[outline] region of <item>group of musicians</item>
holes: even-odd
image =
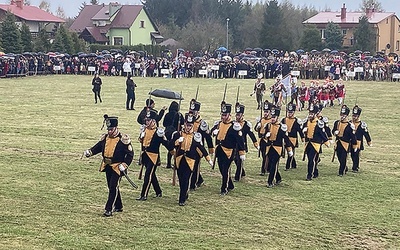
[[[204,181],[200,171],[201,157],[205,159],[212,168],[217,164],[222,177],[220,191],[220,196],[225,196],[235,188],[234,183],[241,180],[246,174],[244,166],[248,149],[247,135],[262,159],[260,175],[268,175],[266,187],[271,188],[281,183],[282,179],[279,169],[279,160],[287,154],[285,169],[297,168],[295,149],[300,145],[299,141],[304,143],[303,162],[307,156],[308,163],[306,180],[310,181],[319,176],[318,166],[323,145],[329,146],[334,144],[334,152],[339,162],[338,176],[343,176],[348,170],[346,164],[347,157],[350,153],[353,162],[352,171],[358,173],[360,152],[363,148],[363,137],[371,146],[371,140],[366,123],[360,120],[361,108],[356,105],[351,109],[343,104],[340,110],[340,119],[334,122],[332,131],[328,124],[328,119],[322,115],[323,105],[312,103],[308,109],[308,118],[304,120],[295,117],[296,105],[292,103],[286,104],[286,111],[266,100],[258,106],[262,111],[263,116],[258,119],[254,127],[250,122],[244,119],[245,106],[239,102],[234,105],[222,101],[220,109],[220,120],[214,123],[212,127],[200,116],[201,103],[192,98],[188,112],[183,115],[177,113],[177,130],[167,137],[164,129],[158,126],[158,120],[159,114],[153,108],[148,108],[143,120],[143,125],[140,131],[139,140],[141,144],[140,161],[141,166],[140,177],[144,169],[144,180],[140,195],[137,200],[146,202],[151,185],[155,192],[155,197],[162,197],[162,191],[155,173],[160,160],[160,146],[163,145],[174,158],[174,170],[178,177],[180,190],[179,195],[179,206],[185,206],[190,191],[199,188]],[[122,212],[122,202],[119,190],[119,182],[124,175],[129,179],[126,170],[133,160],[133,150],[129,136],[120,132],[117,127],[118,121],[116,117],[109,117],[105,115],[105,122],[108,132],[92,147],[84,151],[86,158],[102,152],[103,159],[100,171],[106,172],[109,194],[105,209],[104,216],[111,216],[113,212]],[[237,165],[233,180],[231,176],[232,161]],[[253,128],[258,136],[254,135]],[[286,113],[285,117],[279,117]]]

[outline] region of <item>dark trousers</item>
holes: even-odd
[[[201,158],[197,159],[196,160],[194,166],[193,173],[191,177],[190,188],[191,189],[195,189],[196,187],[200,187],[204,180],[201,174],[200,169],[200,164]]]
[[[312,143],[308,143],[306,147],[306,151],[308,162],[308,168],[307,179],[316,178],[319,176],[317,165],[319,160],[319,152],[317,152],[311,144]]]
[[[151,184],[156,194],[156,195],[162,193],[156,174],[157,165],[152,162],[145,152],[144,151],[142,158],[143,163],[146,169],[145,171],[144,182],[142,187],[141,196],[142,197],[147,197],[150,187]]]
[[[236,151],[235,149],[235,160],[234,160],[236,167],[235,177],[234,177],[236,181],[238,181],[242,178],[240,177],[246,176],[244,167],[243,162],[240,158],[240,156],[237,149]]]
[[[100,94],[101,90],[100,89],[98,90],[94,90],[95,103],[97,103],[97,99],[99,98],[99,101],[102,102],[102,100]]]
[[[337,141],[336,152],[339,163],[339,175],[343,175],[345,172],[346,167],[347,157],[348,152],[347,151],[342,145],[340,141]]]
[[[293,156],[289,157],[290,156],[287,156],[286,167],[286,169],[295,168],[297,168],[297,163],[295,159],[295,149],[293,146],[292,153],[293,151]]]
[[[264,174],[267,172],[269,172],[268,167],[268,158],[266,154],[266,150],[267,146],[264,140],[262,138],[260,141],[260,152],[262,159],[261,172],[259,173]]]
[[[123,207],[119,189],[119,184],[121,177],[109,166],[108,165],[105,169],[107,184],[109,191],[107,202],[105,206],[105,210],[109,211],[113,211],[112,210],[114,206],[116,209],[122,209]]]
[[[228,159],[225,153],[220,148],[220,152],[216,152],[217,156],[217,160],[219,167],[220,172],[222,176],[221,191],[221,193],[226,193],[229,191],[234,189],[234,187],[230,174],[230,168],[232,161],[232,159]]]
[[[278,169],[279,160],[281,156],[271,147],[268,152],[267,156],[269,160],[269,169],[268,184],[271,185],[273,184],[273,180],[276,179],[276,182],[280,182],[281,180],[281,176]]]
[[[127,110],[130,109],[132,110],[134,108],[135,98],[135,93],[133,92],[134,93],[129,93],[127,96],[126,104],[126,108]]]
[[[352,166],[352,170],[357,171],[359,170],[360,153],[360,149],[358,149],[357,152],[354,152],[354,150],[351,150],[351,157],[353,164]]]
[[[188,194],[192,172],[186,162],[186,160],[182,159],[179,167],[177,170],[177,175],[178,173],[180,191],[179,196],[179,203],[184,203],[188,198]]]

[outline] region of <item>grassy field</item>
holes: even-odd
[[[121,181],[124,211],[109,218],[102,217],[107,191],[104,173],[99,173],[100,156],[80,160],[82,152],[96,143],[104,131],[100,131],[104,114],[119,116],[120,130],[132,136],[136,159],[130,169],[131,178],[139,185],[143,182],[137,179],[139,167],[136,163],[139,151],[137,117],[151,88],[168,88],[183,92],[182,111],[188,110],[189,100],[195,96],[196,88],[200,86],[199,100],[202,104],[202,116],[211,124],[219,118],[219,104],[222,98],[224,86],[228,82],[227,102],[235,103],[238,84],[241,92],[239,100],[246,105],[245,117],[253,123],[258,114],[254,97],[249,96],[253,87],[254,80],[233,80],[133,78],[137,85],[136,111],[125,110],[125,77],[103,77],[103,103],[94,104],[90,76],[38,76],[18,79],[0,79],[0,115],[2,119],[0,130],[0,198],[0,249],[292,249],[400,249],[399,235],[400,207],[399,189],[400,169],[397,155],[400,150],[399,105],[399,83],[383,82],[346,82],[348,94],[345,101],[351,108],[356,100],[363,109],[362,118],[368,125],[373,141],[373,147],[367,147],[361,157],[361,173],[349,173],[341,178],[337,176],[338,162],[331,163],[332,148],[325,148],[320,166],[320,178],[306,183],[306,162],[301,161],[303,145],[297,151],[298,169],[284,171],[281,163],[282,185],[270,189],[266,189],[266,177],[258,175],[261,163],[254,148],[250,149],[245,163],[247,175],[228,196],[219,197],[220,175],[217,169],[212,171],[206,162],[202,161],[202,170],[206,185],[191,193],[186,207],[178,207],[179,188],[171,186],[172,170],[162,167],[157,170],[164,196],[143,202],[134,201],[140,190],[133,190],[125,179]],[[330,120],[330,124],[339,117],[339,105],[322,111]],[[155,98],[157,109],[170,104],[171,100]],[[297,117],[306,118],[306,112],[297,112]],[[163,149],[162,162],[165,167],[166,154]],[[155,195],[152,189],[149,196]]]

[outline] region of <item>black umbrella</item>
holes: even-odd
[[[181,95],[181,94],[171,90],[165,89],[156,89],[152,91],[148,94],[155,96],[155,97],[159,97],[169,99],[184,100],[184,99]]]

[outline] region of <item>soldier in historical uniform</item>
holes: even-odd
[[[193,115],[194,119],[193,126],[193,131],[201,134],[202,141],[202,145],[207,144],[208,152],[210,155],[214,154],[214,146],[210,132],[208,123],[200,116],[200,111],[201,103],[192,98],[189,109],[189,113]],[[200,169],[200,161],[201,157],[197,157],[194,165],[193,174],[191,178],[190,187],[191,190],[194,190],[199,187],[205,182],[201,174]]]
[[[286,170],[292,168],[297,168],[297,164],[295,158],[295,148],[299,146],[298,137],[299,135],[303,143],[304,141],[304,134],[302,130],[302,120],[295,117],[296,104],[290,103],[287,106],[287,115],[286,117],[282,119],[281,123],[287,125],[287,129],[288,137],[291,142],[293,146],[292,150],[293,154],[292,156],[288,156],[286,163]]]
[[[302,82],[301,80],[301,86],[299,88],[299,96],[300,106],[300,110],[303,110],[305,107],[305,101],[306,103],[309,99],[308,88],[303,80]]]
[[[332,129],[333,133],[336,137],[335,142],[335,146],[334,150],[336,153],[339,163],[339,169],[338,176],[343,176],[347,171],[347,167],[346,165],[348,153],[351,149],[351,145],[356,145],[355,141],[356,141],[354,132],[355,126],[349,122],[347,118],[350,112],[350,110],[346,105],[342,105],[340,112],[340,120],[336,120]],[[355,146],[353,151],[357,151],[359,149]]]
[[[202,144],[202,135],[197,132],[193,132],[193,125],[195,121],[195,117],[191,114],[187,113],[185,116],[185,121],[183,131],[177,132],[174,133],[170,142],[172,144],[169,148],[175,147],[176,151],[176,164],[177,172],[179,180],[180,191],[179,198],[179,205],[184,206],[186,201],[188,198],[188,194],[190,182],[191,177],[195,166],[195,162],[199,161],[201,157],[205,157],[205,158],[212,167],[213,163],[208,153]]]
[[[255,94],[256,94],[256,99],[258,106],[257,104],[257,109],[261,109],[262,108],[262,104],[263,96],[265,92],[266,88],[265,84],[262,78],[263,78],[263,74],[261,72],[259,75],[258,73],[257,79],[254,86],[253,91],[253,93],[249,95],[252,96]]]
[[[352,170],[353,172],[357,172],[359,171],[359,167],[360,151],[365,149],[364,148],[363,139],[364,136],[368,145],[368,146],[372,146],[372,141],[366,123],[360,120],[360,117],[362,109],[357,105],[355,105],[352,110],[352,121],[351,121],[354,126],[355,132],[356,141],[353,146],[353,149],[357,148],[357,150],[352,150],[351,153],[352,163],[353,161]]]
[[[346,93],[345,85],[344,84],[342,79],[339,79],[337,84],[336,87],[336,95],[339,105],[342,105],[344,101]]]
[[[267,183],[267,187],[270,188],[274,185],[273,181],[276,180],[275,184],[279,184],[282,180],[278,168],[279,159],[280,159],[284,152],[284,146],[287,149],[289,158],[293,156],[292,145],[287,135],[287,125],[279,123],[278,119],[280,114],[280,109],[276,108],[272,108],[271,113],[271,121],[266,126],[269,128],[265,130],[263,137],[266,141],[266,156],[268,160],[269,174]]]
[[[156,197],[162,197],[162,192],[156,175],[157,163],[160,156],[159,148],[161,144],[165,146],[168,150],[169,148],[168,141],[165,135],[165,132],[163,128],[158,128],[156,124],[157,112],[153,110],[148,110],[145,120],[145,126],[140,133],[139,139],[140,141],[142,150],[141,155],[141,160],[142,168],[145,167],[145,172],[144,181],[140,197],[136,199],[143,201],[147,200],[149,190],[151,185],[152,185],[156,194]]]
[[[303,131],[305,135],[305,149],[304,154],[307,155],[308,161],[308,169],[306,181],[310,181],[314,178],[317,178],[319,175],[318,168],[317,166],[320,160],[319,155],[321,150],[322,144],[325,144],[328,148],[329,146],[328,138],[324,129],[325,124],[322,119],[318,119],[317,115],[318,111],[318,107],[314,105],[310,105],[309,110],[308,121],[304,124]]]
[[[245,147],[245,151],[248,152],[247,138],[247,134],[249,136],[254,146],[258,151],[259,149],[259,145],[257,140],[252,130],[252,124],[248,121],[244,119],[244,116],[245,106],[239,103],[236,103],[236,122],[239,123],[242,128],[242,135],[244,142]],[[240,181],[241,177],[245,176],[245,170],[243,165],[243,161],[240,158],[239,151],[237,148],[235,151],[235,159],[234,161],[237,167],[235,175],[234,181]]]
[[[259,148],[260,146],[259,153],[259,157],[262,156],[262,163],[260,173],[261,177],[262,175],[263,177],[268,170],[268,160],[266,156],[266,141],[264,137],[262,136],[267,132],[264,130],[269,129],[265,126],[271,121],[270,111],[274,106],[273,104],[266,100],[263,104],[263,116],[260,120],[256,122],[255,128],[254,128],[257,133],[258,131],[258,138],[260,138],[259,143]]]
[[[220,172],[222,176],[221,195],[227,195],[229,191],[233,190],[234,186],[230,174],[231,164],[233,160],[234,156],[234,150],[237,149],[239,153],[240,160],[244,161],[246,152],[245,153],[244,143],[241,130],[242,129],[239,123],[232,121],[231,115],[232,105],[224,102],[221,105],[221,120],[216,122],[212,129],[211,128],[211,132],[216,138],[216,143],[215,156],[217,160]]]
[[[101,153],[103,158],[99,171],[106,173],[107,185],[109,190],[108,199],[105,206],[104,216],[108,217],[112,216],[112,212],[123,212],[123,206],[119,189],[119,185],[121,178],[131,163],[134,155],[130,137],[126,134],[121,133],[118,128],[118,117],[109,117],[108,115],[104,115],[104,117],[108,132],[107,134],[103,134],[99,142],[98,142],[91,148],[84,151],[84,155],[87,157]]]

